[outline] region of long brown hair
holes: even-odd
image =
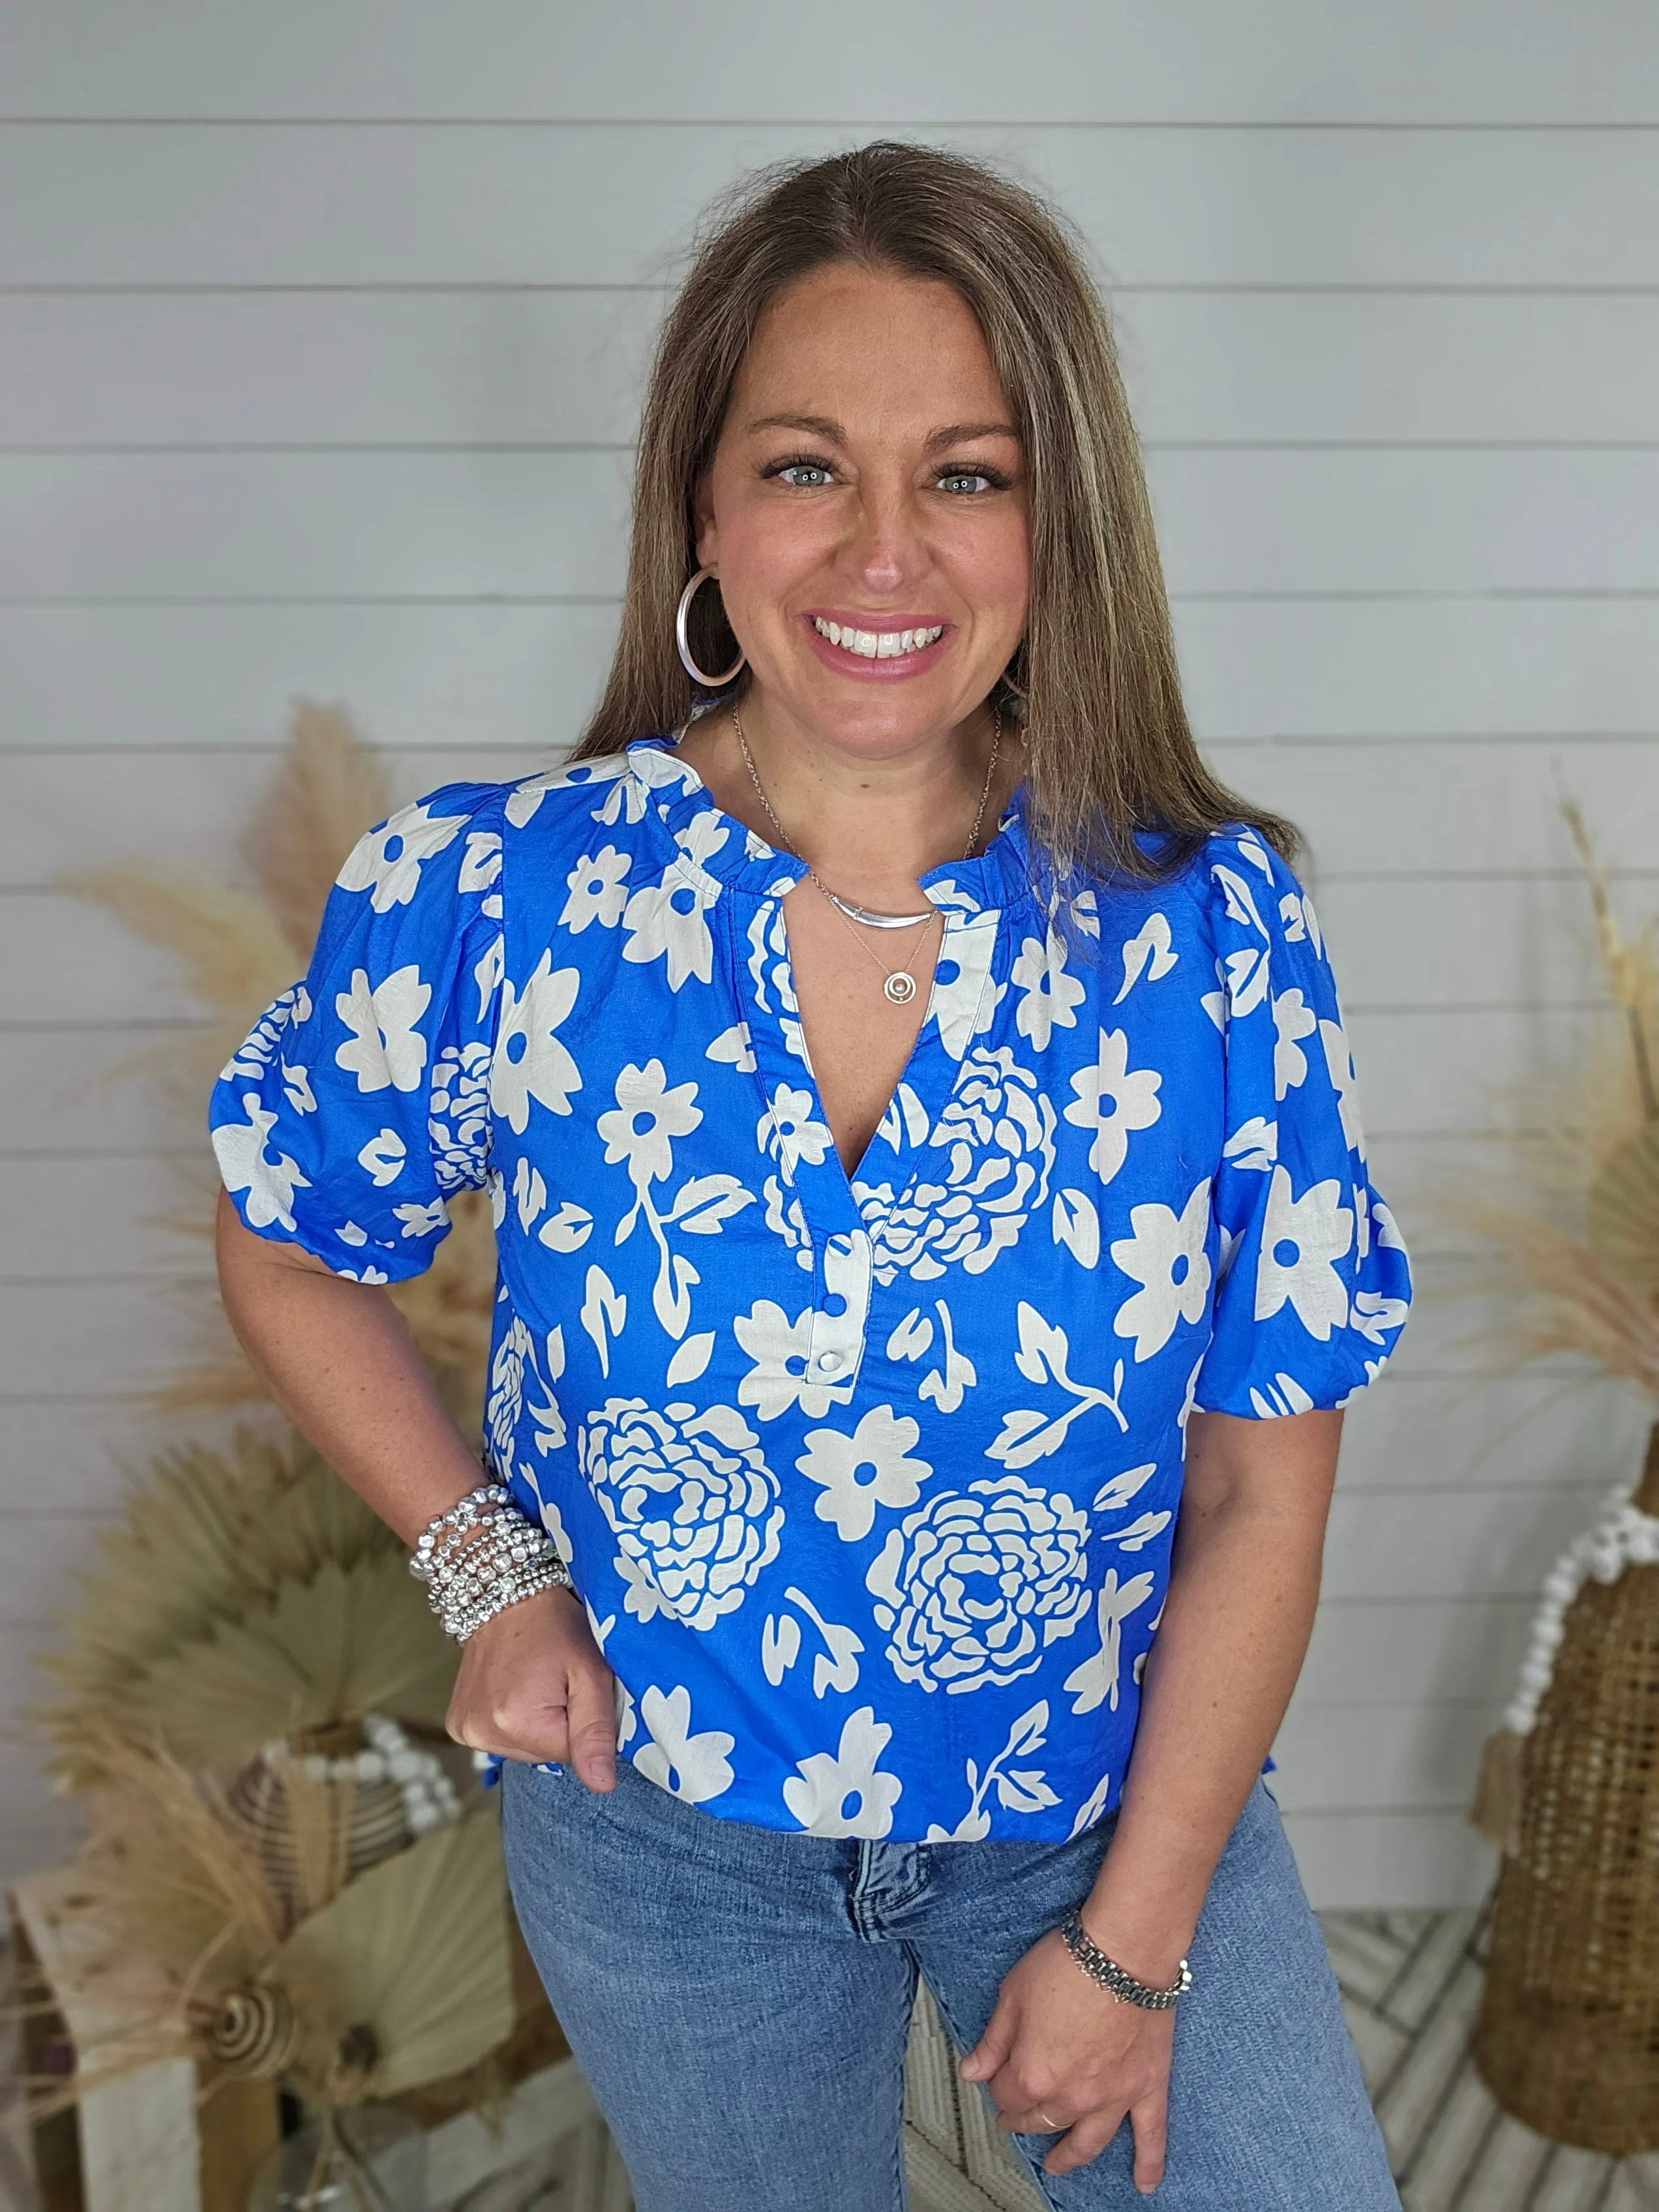
[[[1030,488],[1031,580],[1027,632],[998,690],[1024,725],[1028,813],[1035,842],[1058,872],[1161,876],[1223,823],[1249,822],[1288,857],[1297,843],[1290,825],[1236,799],[1203,764],[1185,714],[1150,504],[1106,312],[1065,220],[1028,191],[961,154],[884,140],[840,155],[763,171],[721,206],[661,331],[637,460],[631,556],[621,632],[605,696],[574,757],[590,758],[681,727],[697,700],[674,647],[676,602],[696,565],[693,490],[712,461],[738,372],[763,313],[787,286],[822,266],[845,261],[950,283],[975,316],[1022,440]],[[690,636],[700,666],[721,669],[737,653],[715,590],[705,589],[694,603]]]

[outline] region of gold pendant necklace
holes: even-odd
[[[854,919],[875,928],[886,930],[918,927],[939,919],[943,936],[943,918],[936,908],[919,915],[890,916],[874,913],[840,898],[790,844],[763,786],[744,733],[736,702],[730,707],[735,733],[755,793],[783,851],[801,860],[806,872],[853,938],[884,975],[883,994],[893,1005],[905,1005],[914,999],[919,988],[915,977],[905,966],[890,970],[854,926]],[[963,860],[970,860],[977,843],[999,756],[1001,726],[1000,711],[994,709],[993,744]]]

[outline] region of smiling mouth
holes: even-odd
[[[869,659],[894,659],[931,647],[944,635],[945,624],[893,631],[871,631],[844,625],[817,617],[811,617],[815,630],[830,642],[848,652]]]

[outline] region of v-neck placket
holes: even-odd
[[[808,874],[798,856],[781,852],[718,807],[694,769],[680,762],[672,781],[647,771],[657,812],[675,840],[679,869],[709,902],[716,945],[733,1000],[742,1009],[763,1110],[761,1139],[774,1164],[769,1207],[811,1269],[811,1307],[792,1318],[801,1380],[828,1406],[851,1402],[866,1350],[874,1279],[874,1242],[886,1217],[902,1205],[920,1170],[914,1163],[896,1188],[870,1184],[865,1172],[888,1127],[912,1139],[934,1127],[953,1092],[973,1038],[987,1027],[1000,994],[996,953],[1002,913],[1024,874],[1007,835],[1019,809],[1008,809],[983,856],[932,869],[918,881],[945,924],[922,1023],[870,1147],[849,1176],[835,1146],[800,1023],[783,901]],[[692,832],[689,817],[713,814],[727,828],[722,838]],[[663,741],[646,741],[629,751],[669,752]]]

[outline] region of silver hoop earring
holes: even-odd
[[[714,677],[702,671],[694,659],[688,640],[688,620],[691,602],[702,583],[711,578],[715,572],[702,567],[690,578],[681,595],[676,617],[676,640],[681,662],[693,682],[706,690],[715,690],[732,682],[745,665],[746,657],[741,649],[731,667],[722,674]]]

